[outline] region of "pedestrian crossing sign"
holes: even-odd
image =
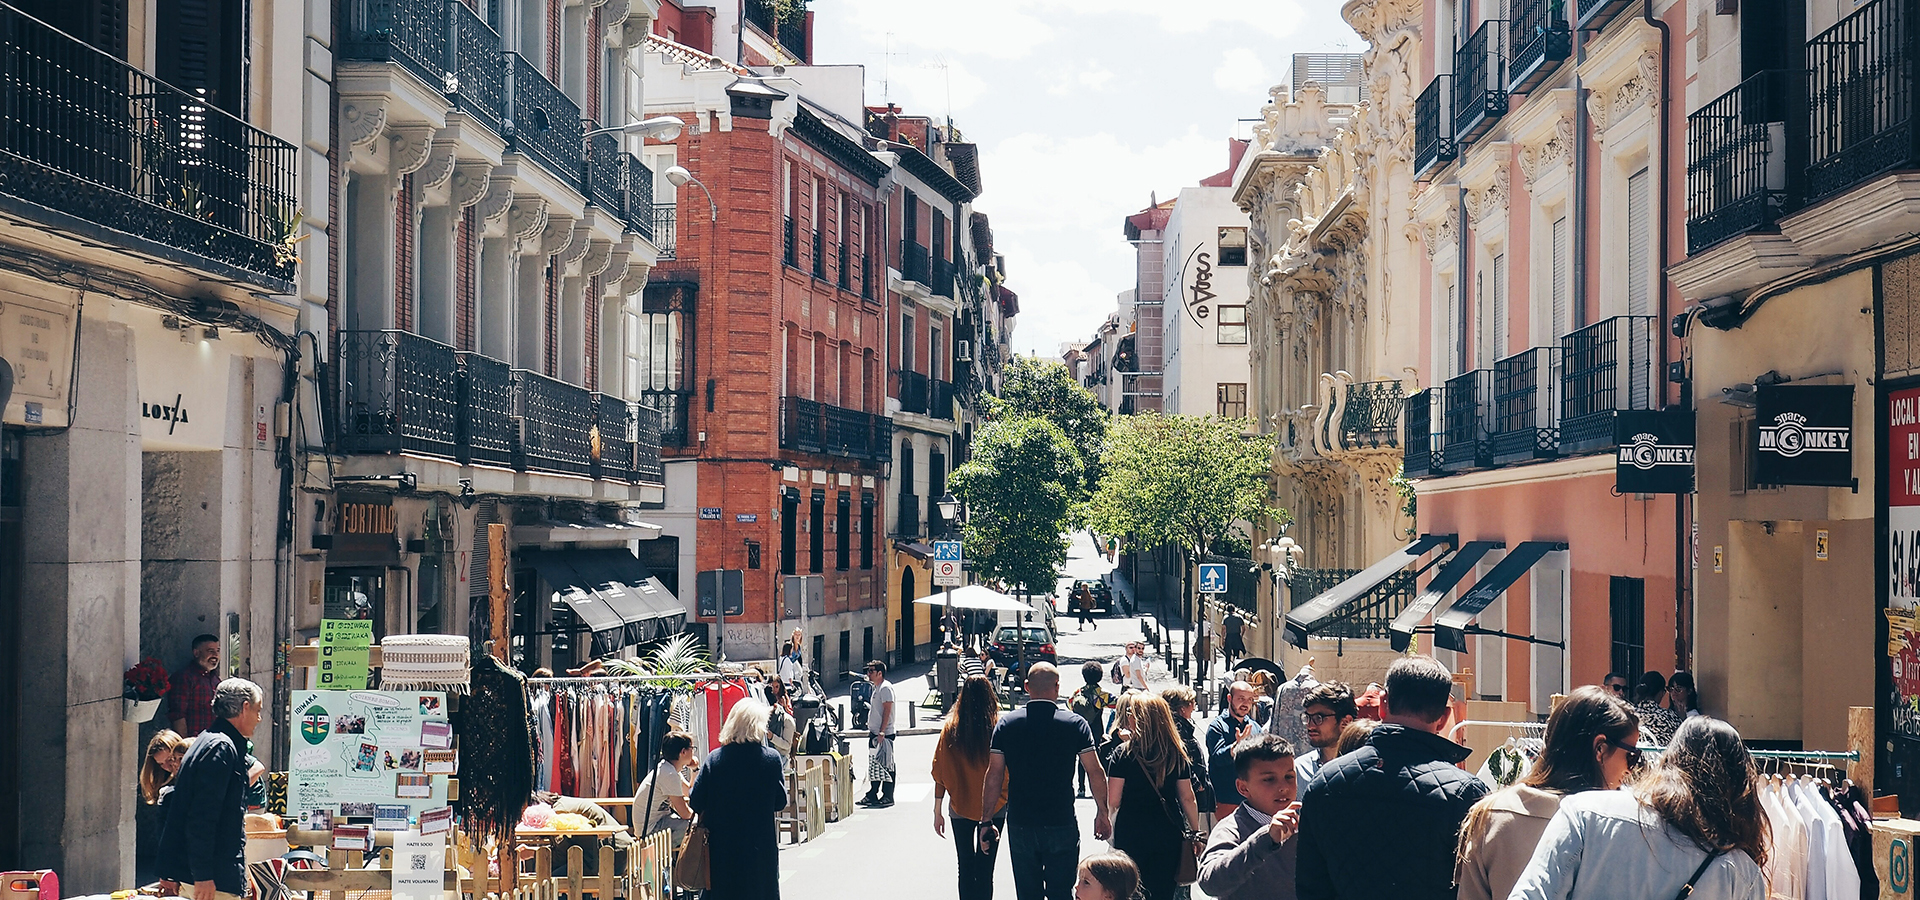
[[[958,541],[934,541],[935,559],[939,561],[947,561],[958,562],[962,561],[962,543]]]
[[[1227,592],[1228,577],[1226,563],[1204,563],[1199,566],[1199,592],[1210,594],[1220,594]]]

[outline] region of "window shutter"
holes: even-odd
[[[1475,363],[1475,369],[1490,366],[1492,359],[1489,355],[1489,350],[1492,346],[1487,305],[1485,272],[1476,272],[1472,303],[1473,331],[1473,345],[1471,357]]]
[[[1488,355],[1489,362],[1505,357],[1508,352],[1507,263],[1503,252],[1494,256],[1492,264],[1492,297],[1491,324],[1492,344]]]
[[[1648,169],[1642,168],[1629,177],[1627,184],[1627,315],[1641,316],[1650,314],[1651,223]]]
[[[1456,285],[1453,281],[1449,280],[1445,287],[1445,327],[1444,374],[1449,377],[1460,372],[1460,353],[1462,342],[1460,314]]]
[[[1571,297],[1569,271],[1569,220],[1563,215],[1552,222],[1550,249],[1551,296],[1550,333],[1548,339],[1551,344],[1556,344],[1570,331],[1571,315]]]

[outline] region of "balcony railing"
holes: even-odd
[[[954,419],[953,399],[954,395],[954,386],[952,382],[939,380],[929,380],[929,416],[935,419],[949,421]]]
[[[1808,203],[1826,198],[1887,171],[1911,165],[1920,155],[1920,132],[1914,120],[1916,13],[1912,0],[1873,0],[1807,43],[1810,154],[1807,190]]]
[[[684,447],[688,445],[689,429],[689,409],[693,395],[691,391],[664,390],[648,390],[641,393],[642,403],[657,410],[661,443],[665,447]]]
[[[1582,31],[1597,32],[1609,22],[1622,9],[1628,5],[1629,0],[1578,0],[1577,6],[1578,14],[1578,26]]]
[[[1506,20],[1488,19],[1464,41],[1454,55],[1455,88],[1454,105],[1455,133],[1459,142],[1466,143],[1475,140],[1506,114],[1508,105],[1506,66]]]
[[[1341,617],[1313,632],[1314,637],[1350,639],[1382,639],[1387,636],[1389,623],[1413,600],[1415,593],[1415,571],[1401,571],[1341,608]],[[1295,567],[1287,577],[1289,607],[1296,607],[1309,601],[1356,574],[1360,570],[1342,569],[1312,569]]]
[[[411,333],[396,331],[346,331],[340,332],[341,450],[352,453],[390,453],[409,451],[451,458],[455,453],[457,437],[457,385],[451,375],[457,367],[454,349]]]
[[[774,0],[746,0],[745,13],[747,20],[767,36],[774,39],[789,53],[802,62],[807,62],[804,25],[805,3],[784,4],[790,7],[782,17]]]
[[[954,296],[955,280],[955,267],[951,261],[943,259],[934,259],[932,263],[932,282],[930,286],[931,292],[935,295],[951,298]]]
[[[898,496],[895,519],[892,534],[898,537],[918,537],[923,535],[920,518],[920,498],[916,495],[903,493]]]
[[[343,57],[358,60],[378,60],[394,62],[416,75],[431,89],[442,89],[448,37],[446,0],[348,0],[343,5],[345,19],[341,49]]]
[[[506,111],[506,71],[507,63],[498,34],[483,21],[478,12],[462,0],[443,0],[450,19],[447,62],[444,68],[455,75],[450,84],[437,85],[452,88],[447,94],[455,107],[471,115],[496,134],[503,134]]]
[[[1400,381],[1395,379],[1349,384],[1340,427],[1342,444],[1346,449],[1400,447],[1399,425],[1406,400]]]
[[[781,448],[884,463],[889,457],[893,423],[886,418],[857,410],[847,409],[797,397],[783,397],[781,403]]]
[[[1439,75],[1417,96],[1415,105],[1415,176],[1422,179],[1446,162],[1453,160],[1457,154],[1452,113],[1453,75]]]
[[[903,280],[915,282],[925,285],[931,281],[929,270],[929,258],[927,248],[909,239],[903,239],[901,247],[901,256],[902,260],[901,273]]]
[[[1510,38],[1513,49],[1508,84],[1508,93],[1527,93],[1543,81],[1563,61],[1571,54],[1571,33],[1566,17],[1565,0],[1517,0],[1511,24]]]
[[[1449,470],[1484,468],[1492,465],[1489,439],[1494,423],[1494,386],[1492,369],[1476,369],[1446,380],[1444,401],[1444,431],[1445,437],[1444,460]]]
[[[903,413],[926,414],[929,409],[929,379],[926,375],[910,371],[899,372],[900,382],[899,402]]]
[[[290,281],[295,267],[290,241],[297,236],[294,146],[51,27],[0,2],[0,47],[6,58],[0,69],[0,192],[50,211],[262,276]]]
[[[508,52],[506,124],[508,150],[532,156],[569,184],[577,184],[583,176],[582,167],[583,128],[579,107],[520,54]]]
[[[812,273],[817,279],[826,280],[826,271],[825,235],[823,229],[815,228],[812,235]]]
[[[625,218],[625,181],[628,155],[622,150],[620,138],[613,134],[601,134],[588,139],[582,168],[581,193],[597,205],[621,219]]]
[[[1614,422],[1616,410],[1654,408],[1656,384],[1653,357],[1658,337],[1657,316],[1617,316],[1568,334],[1562,341],[1563,355],[1561,434],[1561,451],[1573,455],[1614,447]]]
[[[786,266],[795,268],[799,267],[797,252],[797,237],[794,218],[790,215],[784,217],[783,241],[784,239],[783,260]]]
[[[340,450],[346,453],[387,454],[403,452],[454,459],[461,463],[587,475],[610,480],[660,482],[660,421],[654,410],[521,370],[476,353],[464,352],[407,331],[342,331],[339,351],[341,419]]]
[[[1493,370],[1494,410],[1495,420],[1491,438],[1491,461],[1496,465],[1539,459],[1550,459],[1558,455],[1558,432],[1554,422],[1556,388],[1560,371],[1560,350],[1556,347],[1537,347],[1495,362]]]
[[[1770,226],[1788,202],[1788,185],[1805,166],[1795,166],[1796,148],[1804,146],[1804,139],[1795,139],[1806,119],[1794,113],[1806,79],[1799,73],[1773,69],[1758,73],[1688,116],[1688,250],[1693,254],[1742,233]]]
[[[624,198],[624,219],[629,230],[657,244],[658,236],[656,229],[656,208],[654,202],[654,177],[652,171],[637,157],[630,153],[624,155],[624,170],[622,183]],[[671,259],[671,254],[663,251],[662,256]]]
[[[1412,478],[1443,474],[1446,469],[1444,458],[1444,435],[1435,428],[1436,423],[1444,421],[1444,417],[1436,417],[1433,412],[1441,407],[1444,388],[1436,387],[1420,391],[1407,398],[1405,409],[1405,442],[1403,450],[1403,468],[1406,476]]]
[[[677,206],[671,203],[663,203],[652,206],[654,241],[659,250],[661,259],[672,259],[677,257]]]

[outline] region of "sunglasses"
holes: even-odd
[[[1626,753],[1626,758],[1629,768],[1639,768],[1643,758],[1643,753],[1638,746],[1620,742],[1610,738],[1604,738],[1607,744]]]

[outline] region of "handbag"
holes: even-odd
[[[1718,857],[1722,851],[1715,850],[1710,852],[1677,894],[1675,900],[1687,900],[1694,891],[1695,885],[1704,872]]]
[[[1176,855],[1175,885],[1189,885],[1197,883],[1201,845],[1199,841],[1188,838],[1183,817],[1176,814],[1169,799],[1162,791],[1160,785],[1154,784],[1153,790],[1160,803],[1163,812],[1181,835],[1181,846]]]
[[[707,890],[711,888],[711,865],[708,829],[701,822],[700,816],[696,815],[684,838],[677,854],[673,871],[674,886],[687,890]]]

